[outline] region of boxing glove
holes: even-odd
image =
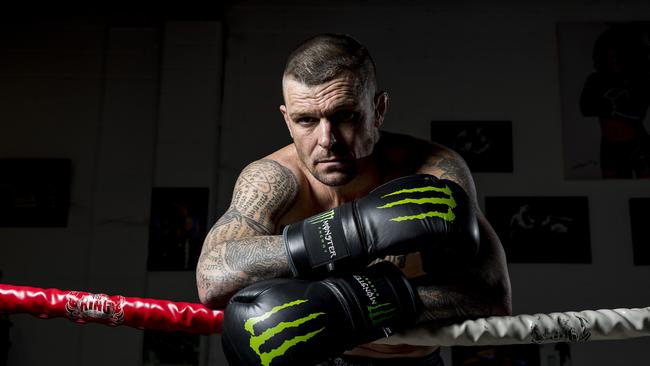
[[[418,297],[407,280],[395,266],[388,262],[380,262],[353,275],[329,278],[319,281],[312,281],[300,279],[276,279],[259,282],[241,290],[231,298],[225,310],[222,331],[222,346],[228,362],[232,365],[258,365],[271,366],[294,365],[311,365],[339,354],[358,345],[392,334],[397,328],[402,329],[414,324],[421,307]]]
[[[455,182],[424,174],[417,174],[396,179],[382,185],[360,199],[286,226],[282,232],[290,267],[295,277],[314,278],[323,278],[332,273],[347,273],[363,267],[374,259],[389,255],[404,254],[422,249],[442,256],[463,257],[476,255],[479,244],[479,232],[475,211],[466,192]]]

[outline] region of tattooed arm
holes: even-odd
[[[209,232],[204,242],[196,271],[197,285],[200,301],[208,307],[222,307],[234,293],[240,289],[260,280],[291,275],[281,235],[275,235],[277,221],[292,205],[297,197],[298,185],[295,177],[289,169],[272,160],[259,160],[248,165],[241,173],[235,185],[231,205]]]
[[[479,254],[467,263],[457,264],[453,267],[439,262],[437,272],[428,276],[430,280],[417,289],[425,308],[421,321],[440,321],[501,315],[509,315],[511,311],[511,289],[504,251],[498,237],[480,209],[477,200],[476,189],[470,172],[464,160],[456,153],[448,149],[438,146],[433,154],[421,168],[420,172],[455,181],[465,189],[475,207],[480,230],[480,241]]]

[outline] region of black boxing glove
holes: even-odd
[[[225,310],[222,328],[222,346],[228,362],[232,365],[259,365],[270,366],[293,365],[310,365],[342,353],[346,350],[391,334],[398,328],[403,329],[414,324],[421,307],[419,299],[408,281],[396,267],[388,262],[381,262],[353,275],[316,281],[296,279],[275,279],[256,283],[240,291],[232,297]]]
[[[399,178],[382,185],[371,192],[367,196],[285,227],[283,233],[284,242],[292,271],[295,277],[322,278],[332,273],[349,272],[367,265],[374,259],[389,255],[404,254],[418,250],[461,258],[474,256],[478,251],[479,233],[476,215],[467,193],[455,182],[437,178],[431,175],[421,174]]]

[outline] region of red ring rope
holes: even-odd
[[[51,318],[64,317],[78,323],[94,322],[114,326],[123,325],[141,329],[149,329],[169,331],[179,331],[197,334],[205,334],[220,333],[223,315],[223,311],[210,309],[200,304],[153,299],[95,294],[79,291],[67,291],[56,289],[46,289],[31,287],[0,284],[0,312],[13,313],[28,313],[41,318]]]

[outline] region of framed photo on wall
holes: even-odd
[[[452,366],[495,366],[500,365],[539,366],[571,366],[571,354],[569,344],[561,342],[560,343],[538,344],[521,344],[517,345],[452,347]]]
[[[512,365],[540,366],[540,346],[535,344],[524,344],[520,345],[484,346],[452,347],[452,366]]]
[[[650,222],[650,211],[647,210],[650,206],[650,198],[630,198],[629,203],[633,251],[633,257],[634,265],[650,265],[650,231],[648,225]]]
[[[508,262],[513,263],[591,263],[590,231],[589,226],[588,201],[587,197],[486,197],[485,202],[486,215],[502,242],[507,255]]]
[[[557,32],[563,138],[564,174],[566,179],[625,179],[650,178],[650,137],[646,134],[650,126],[647,115],[650,102],[650,46],[648,42],[650,35],[650,21],[633,22],[562,22],[557,24]]]
[[[512,139],[512,126],[511,121],[434,121],[431,124],[431,140],[441,144],[459,153],[467,163],[472,172],[513,172]]]
[[[208,188],[153,188],[152,193],[147,269],[151,271],[182,271],[195,269],[206,232],[208,204]]]
[[[66,227],[68,222],[68,213],[70,204],[71,176],[71,159],[40,159],[24,158],[22,159],[0,159],[0,227]]]

